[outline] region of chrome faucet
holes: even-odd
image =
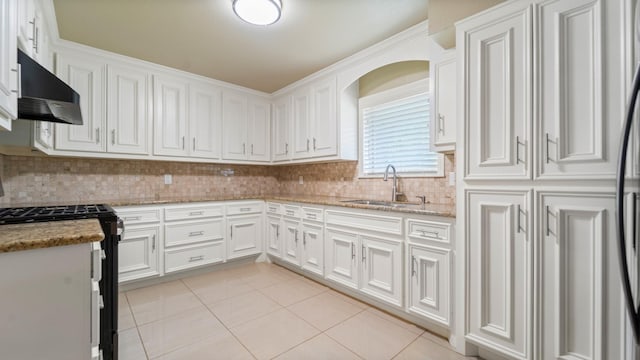
[[[386,168],[383,180],[386,181],[388,180],[389,167],[393,170],[393,180],[392,193],[392,197],[391,201],[393,202],[397,201],[397,195],[399,195],[402,193],[397,192],[397,176],[395,167],[391,164],[389,164]]]

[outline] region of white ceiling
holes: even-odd
[[[428,0],[283,0],[283,13],[280,21],[268,27],[249,25],[237,18],[231,8],[232,0],[54,0],[60,38],[251,88],[270,93],[414,25],[427,19]]]

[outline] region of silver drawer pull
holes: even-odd
[[[137,221],[141,220],[141,216],[137,216],[133,217],[125,217],[125,221]]]
[[[429,236],[426,234],[430,234],[436,237],[440,237],[439,232],[435,231],[434,231],[419,229],[418,232],[419,230],[422,234],[422,236]]]
[[[290,210],[288,210],[286,211],[287,215],[291,215],[292,216],[294,215],[294,211]]]
[[[316,219],[316,214],[307,214],[308,217],[314,219]]]
[[[251,208],[240,208],[241,213],[242,212],[246,212],[251,211]]]
[[[203,215],[203,211],[196,211],[195,212],[191,212],[190,211],[189,216],[194,216]]]
[[[190,232],[189,235],[191,237],[197,236],[201,236],[204,235],[204,231],[199,231],[195,232]]]
[[[200,255],[198,256],[194,256],[189,258],[189,262],[193,262],[200,261],[204,260],[204,255]]]

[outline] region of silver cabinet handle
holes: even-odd
[[[356,254],[355,253],[355,243],[351,243],[351,254],[352,260],[355,259]]]
[[[182,148],[184,151],[185,147],[185,136],[182,136]]]
[[[39,28],[34,25],[34,35],[33,48],[36,54],[40,53],[39,52]],[[34,22],[35,24],[35,19]]]
[[[10,90],[15,93],[16,93],[18,98],[20,98],[22,97],[21,78],[21,64],[17,64],[17,68],[15,69],[11,69],[11,71],[16,72],[17,81],[16,82],[17,89],[15,90]]]
[[[520,156],[519,149],[520,145],[519,136],[516,136],[516,164],[520,163]]]
[[[115,145],[116,139],[116,130],[114,129],[112,129],[112,145]]]
[[[192,143],[193,141],[193,151],[197,150],[196,149],[196,137],[194,137]]]
[[[297,245],[298,239],[298,234],[299,232],[296,228],[295,233],[295,242]]]
[[[521,214],[520,204],[517,204],[516,212],[517,220],[517,232],[520,233],[521,231],[520,212]]]
[[[198,256],[194,256],[189,258],[189,262],[201,261],[204,260],[204,255],[200,255]]]
[[[288,154],[288,147],[289,147],[288,143],[285,143],[285,154]]]
[[[203,211],[193,211],[195,212],[191,212],[190,211],[189,216],[196,216],[203,215]]]
[[[434,231],[419,229],[418,231],[422,233],[422,236],[427,236],[427,234],[432,234],[434,236],[439,238],[439,232],[435,231]]]
[[[100,128],[96,128],[95,133],[96,131],[96,144],[100,143]]]
[[[313,150],[316,151],[316,139],[314,136],[313,141]]]
[[[156,235],[154,235],[156,234],[152,235],[152,252],[154,252],[156,248]]]
[[[294,216],[294,211],[292,210],[286,210],[287,215],[292,216]]]
[[[233,236],[233,225],[231,225],[230,228],[230,237],[232,240]]]
[[[251,208],[240,208],[241,213],[242,212],[246,212],[251,211]]]
[[[254,144],[251,144],[251,155],[255,154],[254,153]]]
[[[32,25],[32,37],[27,39],[32,41],[32,48],[37,51],[37,46],[36,42],[37,32],[35,17],[28,23]]]
[[[307,214],[307,217],[311,219],[315,219],[317,218],[316,214],[314,214],[310,213],[312,214]]]
[[[362,246],[361,244],[362,257],[362,261],[365,262],[366,260],[366,248],[364,244]]]
[[[306,150],[309,151],[309,143],[310,143],[309,139],[307,139],[306,146]]]
[[[415,266],[416,260],[415,256],[412,255],[411,268],[411,272],[412,276],[415,276],[416,272]]]
[[[242,146],[243,146],[243,154],[246,154],[246,145],[244,142]]]
[[[280,233],[279,232],[279,225],[280,224],[276,225],[276,238],[279,238]]]
[[[303,231],[303,244],[306,248],[306,231]]]
[[[191,237],[200,236],[204,235],[204,231],[197,231],[195,232],[190,232],[188,236]]]
[[[439,113],[438,116],[438,133],[444,135],[444,117],[443,115]]]
[[[546,235],[547,237],[550,236],[550,232],[549,215],[550,211],[548,206],[549,205],[545,206],[545,210],[546,214],[545,213],[546,221]]]
[[[549,153],[549,133],[545,133],[545,151],[546,155],[545,158],[545,162],[548,164],[550,160]]]

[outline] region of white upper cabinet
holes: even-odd
[[[139,154],[149,154],[149,133],[148,133],[150,98],[150,76],[135,68],[122,65],[113,65],[109,64],[107,68],[107,117],[108,139],[107,150],[112,153]]]
[[[432,63],[432,96],[431,127],[432,150],[442,152],[455,151],[457,111],[456,106],[457,89],[456,62],[455,51],[450,51],[440,60]]]
[[[466,64],[464,80],[461,84],[464,90],[463,110],[465,138],[465,179],[529,179],[531,175],[531,91],[531,73],[532,9],[530,5],[521,1],[515,1],[501,7],[499,12],[495,11],[490,21],[487,17],[471,19],[458,28],[458,44],[459,58]]]
[[[187,128],[187,98],[188,84],[185,79],[176,78],[163,75],[154,75],[154,155],[185,156],[189,153],[186,146]]]
[[[293,125],[291,121],[292,97],[288,95],[282,97],[275,100],[273,106],[272,137],[272,158],[273,162],[284,161],[291,159],[290,145],[291,141],[291,136]]]
[[[245,131],[248,138],[248,159],[256,161],[270,161],[270,137],[271,102],[253,97],[249,100],[248,127]]]
[[[309,87],[305,87],[293,93],[293,158],[295,159],[306,158],[310,156],[311,151],[309,135],[311,112],[311,96]]]
[[[245,160],[247,157],[247,133],[248,111],[248,100],[246,96],[236,92],[228,91],[224,91],[222,96],[223,122],[223,158],[230,160]]]
[[[312,156],[316,157],[337,155],[337,123],[336,100],[336,80],[334,76],[326,80],[321,81],[313,85],[311,95],[313,100],[310,133]]]
[[[608,116],[609,111],[605,102],[610,80],[603,76],[606,46],[602,42],[609,35],[603,23],[603,1],[583,0],[568,0],[541,3],[537,12],[539,16],[536,34],[536,48],[539,52],[537,65],[540,81],[538,98],[539,106],[538,163],[538,176],[542,178],[573,177],[587,178],[614,177],[616,170],[616,155],[618,150],[620,121],[614,116]]]
[[[243,160],[266,161],[270,161],[270,120],[271,116],[270,102],[257,97],[233,91],[224,91],[222,99],[223,119],[223,158],[229,160]]]
[[[55,124],[55,150],[70,150],[100,152],[106,151],[106,134],[105,97],[105,76],[106,64],[100,61],[96,61],[95,57],[65,52],[57,53],[56,74],[80,95],[80,105],[83,123],[82,125]]]
[[[219,159],[221,155],[221,135],[222,123],[221,90],[215,87],[205,84],[200,84],[192,83],[189,89],[189,123],[190,145],[190,156],[195,157],[213,159]]]
[[[17,116],[18,71],[16,46],[17,30],[17,0],[0,0],[0,130],[11,130],[11,123]]]

